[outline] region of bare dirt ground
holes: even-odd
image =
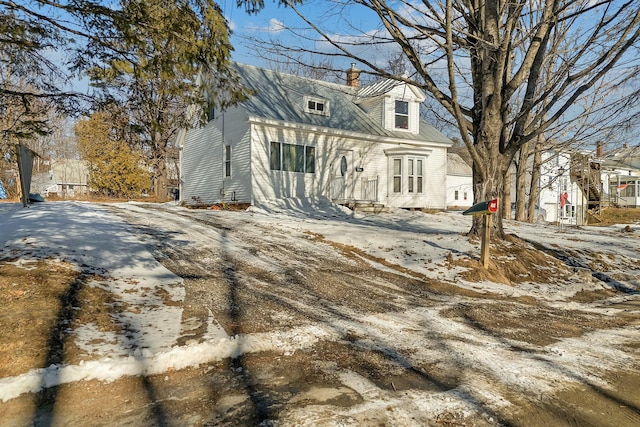
[[[211,313],[229,335],[256,334],[320,325],[332,331],[331,337],[296,351],[252,351],[240,356],[160,375],[122,378],[112,382],[88,381],[72,382],[0,403],[0,426],[47,425],[132,425],[203,426],[298,425],[296,420],[304,420],[305,425],[394,425],[479,426],[489,425],[526,426],[640,426],[640,343],[629,344],[628,351],[636,365],[622,366],[602,378],[609,387],[580,379],[551,391],[529,394],[495,383],[510,404],[492,405],[460,385],[492,381],[492,377],[468,364],[446,359],[446,350],[431,363],[418,364],[411,359],[411,350],[385,345],[384,337],[370,336],[360,319],[415,310],[435,310],[447,321],[460,324],[508,344],[512,352],[530,353],[532,358],[560,339],[580,336],[593,331],[640,326],[637,303],[629,302],[628,310],[613,318],[587,308],[600,306],[615,290],[582,296],[582,306],[550,304],[531,298],[510,299],[496,294],[476,292],[411,273],[387,263],[384,269],[374,267],[385,260],[371,259],[353,248],[326,241],[321,235],[307,233],[305,250],[290,247],[280,231],[255,223],[242,227],[219,218],[211,222],[150,207],[144,217],[113,208],[145,241],[161,263],[184,280],[186,295],[183,307],[182,344],[202,342]],[[3,330],[0,334],[3,377],[50,360],[75,360],[73,343],[53,342],[48,330],[64,329],[69,322],[59,316],[67,289],[79,280],[76,273],[60,265],[51,266],[44,261],[26,275],[7,262],[0,262]],[[416,418],[399,420],[395,407],[417,391],[467,393],[475,412],[455,408]],[[180,232],[195,222],[212,228],[266,261],[260,265],[248,263],[235,251],[203,244],[195,246],[179,240]],[[430,337],[434,346],[452,347],[468,338],[463,335],[443,337],[426,325],[423,330],[403,329],[409,341],[413,336]],[[72,318],[105,316],[99,307],[109,307],[108,295],[93,294],[81,297],[94,301]],[[367,415],[367,402],[372,396],[389,401],[386,414]],[[42,313],[27,314],[17,309],[30,292]],[[359,388],[345,385],[349,375],[368,380]],[[286,269],[264,267],[270,264],[290,266]],[[54,348],[58,356],[42,354]],[[41,283],[46,283],[47,294],[43,294]],[[23,336],[32,348],[24,348]],[[108,318],[101,325],[110,328]]]

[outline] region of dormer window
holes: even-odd
[[[395,129],[409,129],[409,104],[407,101],[403,101],[395,100]]]
[[[308,97],[304,97],[304,108],[305,112],[322,115],[329,116],[329,102],[328,100],[316,97],[312,97],[306,96]]]

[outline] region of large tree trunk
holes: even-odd
[[[542,158],[542,151],[545,141],[544,135],[540,134],[538,137],[534,151],[534,155],[530,188],[528,205],[528,214],[532,223],[536,220],[535,215],[535,206],[538,202],[540,191],[540,181]]]
[[[527,167],[527,163],[529,156],[529,143],[524,143],[520,149],[518,162],[516,172],[516,196],[515,219],[519,221],[523,221],[527,219],[526,206],[527,199],[526,190],[526,181],[528,168]],[[530,223],[532,218],[529,215],[529,221]]]
[[[498,198],[501,199],[504,193],[504,180],[510,160],[497,151],[498,144],[493,144],[487,143],[482,151],[484,155],[482,164],[478,165],[474,162],[473,172],[474,202],[477,203]],[[504,239],[505,234],[503,229],[502,212],[503,207],[500,207],[500,211],[494,216],[492,234]],[[479,234],[482,228],[482,217],[474,217],[473,225],[470,231],[471,234]]]
[[[167,175],[166,160],[160,157],[157,161],[154,173],[154,194],[156,198],[163,200],[168,197],[168,191],[167,186],[168,180]]]
[[[501,199],[500,198],[501,204],[501,215],[502,219],[510,219],[511,213],[510,204],[511,206],[511,178],[510,167],[505,174],[504,179],[504,190]]]

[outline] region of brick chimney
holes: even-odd
[[[351,63],[351,68],[346,71],[346,85],[351,87],[355,87],[356,88],[360,86],[360,82],[359,79],[361,71],[355,67],[355,63]]]
[[[596,157],[598,158],[602,158],[603,156],[603,142],[599,141],[596,145]]]

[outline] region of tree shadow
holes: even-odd
[[[251,401],[252,407],[250,418],[255,425],[259,425],[272,419],[274,415],[272,408],[275,402],[271,398],[267,392],[261,389],[247,367],[247,361],[244,353],[230,359],[230,367],[242,384],[246,393]],[[241,299],[239,296],[239,289],[242,285],[238,279],[236,263],[228,251],[222,254],[223,275],[228,288],[229,304],[229,311],[231,323],[231,328],[229,335],[236,336],[240,334],[244,311]],[[227,240],[227,230],[222,230],[221,234],[223,242]]]
[[[562,262],[569,267],[575,267],[589,271],[594,278],[610,286],[617,291],[627,294],[640,294],[640,291],[637,290],[626,285],[611,277],[604,272],[595,270],[591,266],[564,252],[562,250],[550,248],[540,243],[526,239],[521,239],[524,241],[529,243],[536,249],[548,254]]]

